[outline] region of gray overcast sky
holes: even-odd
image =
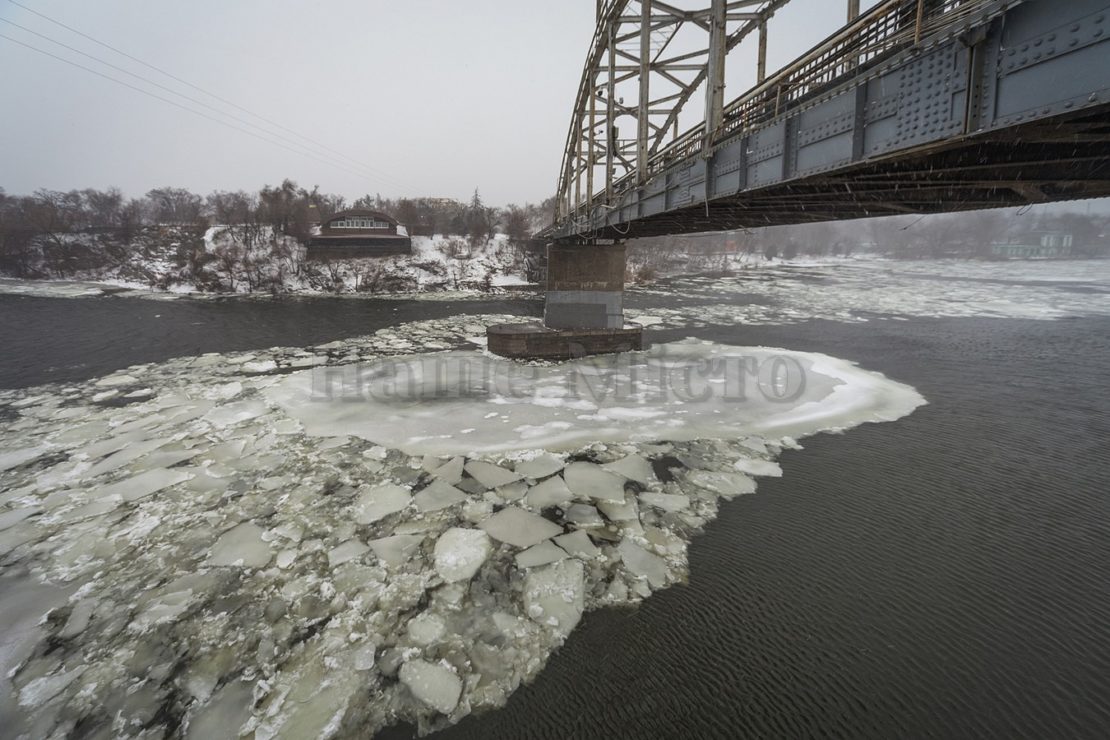
[[[197,191],[252,189],[287,178],[351,197],[367,193],[465,198],[478,186],[489,204],[535,202],[552,195],[571,109],[594,26],[594,0],[125,0],[19,0],[21,3],[374,168],[376,177],[363,176],[256,139],[0,38],[0,186],[13,194],[35,190],[117,186],[133,197],[163,184]],[[770,61],[773,69],[830,33],[844,21],[845,0],[796,0],[771,25]],[[73,34],[5,0],[0,0],[0,20],[14,22],[223,109],[224,105]],[[173,96],[0,21],[0,32],[167,97]],[[750,62],[739,52],[730,63],[727,98],[736,97],[751,84]],[[273,128],[231,108],[233,114]]]

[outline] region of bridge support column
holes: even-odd
[[[623,298],[626,254],[624,244],[605,246],[565,246],[552,244],[548,249],[548,271],[544,323],[550,329],[620,329],[624,327]]]
[[[565,359],[582,356],[643,349],[642,328],[638,326],[625,327],[623,311],[623,297],[626,253],[624,244],[578,246],[551,245],[548,249],[548,274],[543,323],[518,324],[493,326],[487,330],[488,348],[492,353],[515,358]]]

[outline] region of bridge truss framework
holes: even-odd
[[[905,213],[924,213],[1110,195],[1110,0],[882,0],[861,14],[859,0],[845,0],[847,25],[806,54],[772,75],[767,74],[768,21],[792,0],[699,0],[699,6],[681,9],[682,0],[602,0],[573,115],[559,179],[555,224],[545,235],[565,242]],[[727,56],[748,39],[755,41],[756,86],[732,102],[724,101]],[[679,133],[679,116],[704,100],[699,125]],[[634,121],[634,136],[621,137],[625,121]],[[690,47],[691,31],[703,41]]]

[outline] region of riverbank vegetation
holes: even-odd
[[[344,197],[303,188],[288,179],[277,186],[265,186],[257,192],[214,192],[204,197],[179,187],[156,188],[140,198],[127,198],[119,189],[58,191],[40,190],[25,196],[6,195],[0,188],[0,274],[21,278],[109,279],[164,289],[234,292],[309,290],[326,292],[445,289],[527,281],[531,268],[525,244],[532,232],[543,226],[550,204],[497,207],[486,206],[477,190],[468,203],[442,198],[385,199],[370,194],[349,202]],[[348,208],[370,208],[391,213],[414,235],[414,254],[408,258],[316,262],[305,260],[305,247],[316,221]]]

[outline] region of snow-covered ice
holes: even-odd
[[[457,706],[463,683],[451,668],[438,664],[433,664],[423,660],[414,660],[401,667],[399,675],[401,682],[410,689],[416,698],[441,713],[448,714]]]
[[[437,573],[445,582],[465,581],[473,577],[489,557],[493,549],[489,536],[485,531],[457,527],[446,530],[437,540],[434,551],[434,565]]]
[[[265,398],[302,423],[307,434],[325,438],[349,433],[378,444],[389,443],[412,455],[453,455],[535,449],[566,450],[594,442],[642,442],[736,436],[739,432],[772,436],[796,436],[847,424],[900,418],[921,403],[917,394],[843,360],[816,354],[769,348],[740,348],[692,340],[659,345],[645,352],[612,355],[559,365],[526,365],[467,351],[388,360],[350,369],[337,393],[321,398],[319,371],[295,371],[262,391]],[[571,464],[565,477],[572,491],[588,497],[619,501],[625,477],[650,477],[645,467],[631,473],[634,461],[621,461],[616,472]],[[488,489],[523,476],[512,472],[493,473],[487,463],[468,462],[473,477]],[[453,428],[475,430],[461,435],[444,429],[443,419],[451,418]]]

